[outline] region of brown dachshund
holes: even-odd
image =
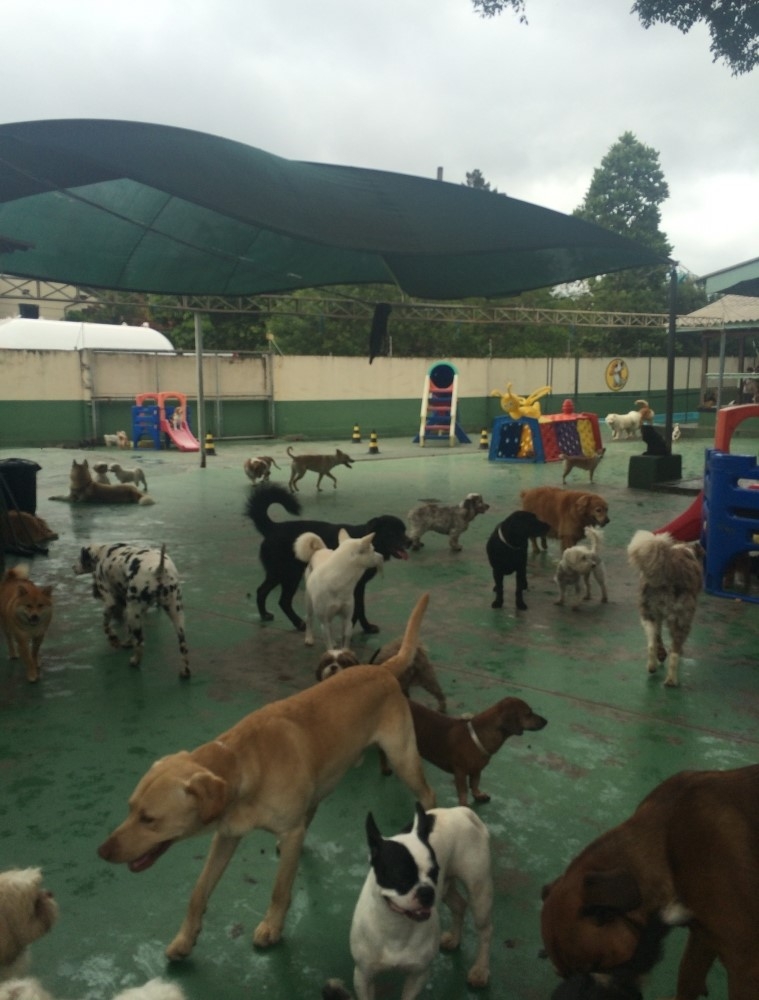
[[[468,805],[467,781],[475,802],[484,803],[490,801],[490,796],[481,790],[479,785],[481,773],[508,737],[522,735],[524,731],[537,731],[547,726],[547,720],[533,712],[529,705],[519,698],[507,697],[475,716],[454,718],[440,713],[416,702],[410,701],[418,749],[422,758],[448,773],[452,772],[460,806]],[[390,773],[383,758],[383,773]]]

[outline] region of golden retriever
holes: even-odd
[[[562,551],[580,542],[585,537],[585,527],[590,526],[604,527],[609,521],[607,501],[596,493],[576,490],[566,490],[559,487],[541,486],[522,491],[520,495],[523,509],[532,512],[542,521],[551,525],[547,536],[559,539]],[[538,539],[532,538],[533,551],[538,552]],[[547,548],[546,535],[540,539],[543,549]]]

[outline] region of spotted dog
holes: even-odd
[[[478,514],[484,514],[489,508],[489,504],[485,503],[481,495],[477,493],[469,493],[458,506],[441,505],[435,502],[422,503],[411,509],[408,514],[409,532],[412,550],[417,550],[422,547],[421,537],[427,532],[431,531],[448,536],[450,549],[455,552],[462,551],[458,539]]]
[[[184,616],[181,590],[177,570],[164,545],[159,549],[115,543],[111,544],[85,546],[81,549],[79,559],[73,568],[75,575],[93,574],[93,595],[104,602],[104,629],[112,648],[134,648],[130,664],[135,667],[140,664],[144,646],[144,640],[141,620],[143,612],[152,606],[163,607],[176,629],[183,665],[179,677],[186,678],[190,676],[188,648],[186,644]],[[128,636],[122,643],[112,624],[123,619]]]

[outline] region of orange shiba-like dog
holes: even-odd
[[[0,582],[0,625],[6,637],[10,659],[21,658],[26,668],[27,678],[31,683],[40,679],[39,654],[40,646],[52,619],[52,586],[38,587],[28,577],[28,566],[20,565],[7,571]]]

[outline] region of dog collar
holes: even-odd
[[[475,731],[471,720],[467,720],[467,731],[478,750],[488,758],[491,756],[482,744]]]
[[[497,531],[499,539],[508,547],[513,548],[518,548],[518,547],[509,542],[505,537],[502,531],[501,525],[499,525]]]

